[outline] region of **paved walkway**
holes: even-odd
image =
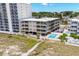
[[[38,43],[31,48],[31,49],[26,52],[28,53],[24,53],[20,56],[28,56],[32,51],[36,49],[41,42]]]

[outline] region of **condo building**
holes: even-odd
[[[68,22],[68,29],[70,33],[74,33],[79,34],[79,19],[75,18],[74,19],[70,19]]]
[[[58,29],[59,29],[60,19],[56,18],[41,18],[39,19],[29,18],[27,19],[22,19],[20,22],[20,32],[24,34],[30,34],[37,35],[35,34],[39,33],[44,36],[48,34],[50,32],[52,32]]]
[[[32,17],[31,5],[30,4],[20,3],[0,3],[0,31],[14,32],[19,32],[19,29],[20,25],[19,27],[20,24],[19,23],[20,19],[28,18]]]

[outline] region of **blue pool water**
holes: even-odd
[[[56,38],[57,34],[51,34],[47,37],[52,39]]]

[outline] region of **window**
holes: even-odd
[[[41,26],[37,25],[38,28]]]
[[[28,23],[28,21],[25,21],[25,23]]]
[[[46,26],[41,26],[42,28],[46,28]]]
[[[47,30],[42,30],[40,31],[45,32]]]
[[[40,24],[40,22],[37,22],[37,24]]]

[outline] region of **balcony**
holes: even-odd
[[[73,30],[77,30],[77,28],[69,28]]]
[[[69,24],[72,26],[78,26],[78,24],[76,23],[71,24],[73,23]]]

